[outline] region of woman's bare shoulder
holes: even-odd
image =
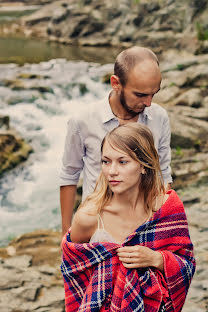
[[[88,204],[88,202],[80,206],[74,216],[73,221],[74,222],[78,223],[77,224],[83,228],[91,227],[97,224],[97,211],[95,205],[90,202]]]
[[[80,243],[88,242],[90,238],[94,232],[97,226],[98,218],[97,220],[97,215],[95,210],[94,207],[87,205],[82,205],[76,212],[72,221],[71,232],[71,238],[73,242]]]
[[[155,207],[154,212],[160,209],[161,207],[162,206],[163,206],[169,197],[169,194],[161,194],[157,197],[156,202],[156,203]]]

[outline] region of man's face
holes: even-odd
[[[149,69],[142,71],[137,68],[131,71],[127,78],[127,82],[125,86],[120,86],[120,103],[127,113],[134,115],[136,115],[144,111],[145,107],[151,106],[152,99],[154,95],[160,90],[161,76],[158,66],[153,70]]]

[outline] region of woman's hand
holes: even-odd
[[[136,268],[155,267],[159,269],[159,270],[163,272],[164,270],[164,265],[163,258],[160,252],[155,251],[147,247],[136,245],[134,246],[128,246],[122,247],[117,249],[117,253],[120,261],[123,263],[124,267],[129,268]]]

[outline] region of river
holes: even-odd
[[[68,117],[74,109],[78,110],[89,103],[105,96],[109,89],[109,85],[102,83],[102,76],[112,70],[112,64],[102,64],[108,61],[113,61],[115,51],[105,48],[97,49],[70,47],[50,44],[34,40],[27,40],[20,38],[0,38],[0,59],[4,56],[4,62],[0,66],[0,115],[10,115],[10,127],[16,129],[21,136],[33,147],[34,151],[24,163],[4,175],[0,180],[0,246],[6,245],[8,241],[20,234],[34,230],[43,228],[60,229],[59,182],[59,173]],[[22,87],[19,91],[5,85],[5,79],[21,82]],[[5,62],[19,56],[20,63],[21,65]],[[37,90],[40,86],[46,90],[42,92]]]

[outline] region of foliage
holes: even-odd
[[[196,26],[197,36],[198,40],[202,41],[207,40],[208,40],[208,26],[203,25],[198,22],[197,21]]]
[[[180,146],[177,146],[176,149],[176,156],[183,157],[183,152]]]
[[[187,67],[183,64],[177,64],[177,70],[180,70],[181,71],[185,69]]]

